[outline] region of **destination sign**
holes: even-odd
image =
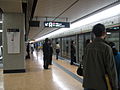
[[[70,23],[68,22],[55,22],[49,21],[45,21],[44,23],[44,27],[55,28],[70,28]]]

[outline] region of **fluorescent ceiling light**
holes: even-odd
[[[0,23],[3,23],[3,21],[0,21]]]
[[[0,30],[0,32],[3,32],[3,30]]]
[[[34,43],[36,41],[31,41],[28,43]]]
[[[120,8],[120,4],[118,5],[117,5],[108,9],[93,15],[89,17],[84,19],[72,24],[71,26],[72,28],[76,28],[81,26],[95,22],[106,19],[107,18],[109,18],[117,15],[120,14],[119,10]]]
[[[107,32],[108,35],[112,33],[111,32]]]
[[[75,29],[76,28],[78,28],[85,25],[93,23],[99,21],[112,17],[120,14],[120,9],[119,11],[120,7],[120,4],[117,5],[112,7],[108,9],[102,11],[96,14],[90,16],[84,19],[82,19],[72,24],[71,24],[70,28],[66,28],[66,29],[63,28],[58,30],[46,35],[35,40],[36,41],[42,40],[46,38],[48,38],[52,36],[56,35],[56,36],[64,32],[69,32]]]

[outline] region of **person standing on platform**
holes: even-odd
[[[38,43],[39,42],[35,43],[35,49],[38,53]]]
[[[27,51],[26,59],[30,59],[30,44],[28,43],[26,47],[26,53]]]
[[[44,69],[48,69],[49,64],[50,60],[50,50],[49,39],[47,38],[46,37],[45,42],[43,45],[43,54],[44,66],[43,65]]]
[[[117,71],[118,79],[119,90],[120,90],[120,52],[118,52],[118,50],[116,48],[115,43],[111,42],[108,44],[111,46],[114,56],[116,64]]]
[[[92,43],[92,40],[91,39],[87,39],[85,43],[85,47],[90,43]]]
[[[92,40],[91,39],[87,39],[85,42],[85,47],[83,48],[86,48],[89,43],[92,43]],[[84,56],[84,54],[82,57],[82,61]]]
[[[66,56],[68,56],[69,48],[69,44],[67,40],[66,45]]]
[[[92,43],[88,44],[86,48],[85,49],[83,60],[83,84],[84,90],[108,90],[108,86],[111,86],[112,90],[118,90],[118,81],[116,67],[114,58],[113,53],[111,47],[107,44],[105,40],[104,40],[106,36],[106,30],[104,25],[102,24],[97,24],[93,27],[92,31],[95,35],[96,37]]]
[[[33,54],[34,48],[34,44],[32,43],[30,44],[31,50],[31,54]]]
[[[52,65],[52,61],[53,49],[51,42],[51,40],[49,44],[50,44],[50,65]]]
[[[56,58],[58,61],[58,58],[60,50],[60,46],[58,42],[56,42]]]
[[[70,64],[73,65],[73,62],[76,62],[75,52],[76,52],[74,44],[74,41],[71,41],[71,60]]]

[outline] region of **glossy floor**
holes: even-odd
[[[4,70],[0,69],[0,90],[4,90],[3,81],[3,71]]]
[[[31,55],[31,59],[26,60],[26,65],[27,69],[26,73],[7,74],[4,74],[4,87],[5,89],[3,90],[83,90],[81,82],[80,82],[67,73],[62,69],[59,67],[58,66],[59,64],[62,68],[63,67],[68,70],[68,71],[72,73],[76,73],[76,67],[77,66],[71,65],[69,63],[62,60],[55,60],[53,56],[54,61],[53,65],[49,66],[49,68],[48,70],[44,70],[43,67],[43,62],[42,57],[43,59],[42,52],[42,51],[38,53],[34,52],[33,55],[32,57]],[[76,74],[74,75],[78,76]],[[0,90],[2,90],[1,88]]]

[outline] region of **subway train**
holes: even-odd
[[[60,57],[64,58],[64,60],[69,60],[70,62],[70,58],[71,52],[70,54],[71,46],[70,48],[71,44],[71,41],[73,41],[76,43],[74,44],[76,51],[75,49],[76,53],[75,52],[76,60],[76,64],[78,64],[82,61],[82,57],[85,49],[85,43],[87,39],[89,39],[94,40],[94,36],[90,30],[89,32],[79,33],[81,34],[68,35],[63,37],[53,38],[51,39],[53,48],[54,50],[54,55],[55,53],[55,46],[57,41],[60,45]],[[120,51],[120,25],[113,25],[108,28],[106,28],[107,34],[106,40],[109,42],[114,42],[116,44],[116,48]],[[43,43],[43,41],[39,41],[41,42],[36,42],[39,43]]]

